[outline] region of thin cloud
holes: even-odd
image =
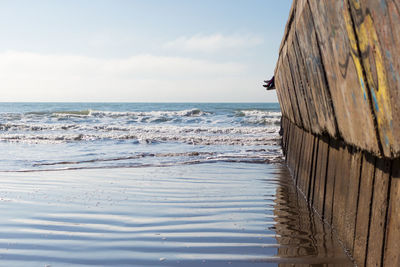
[[[200,34],[190,37],[184,36],[180,37],[175,40],[166,43],[164,47],[168,49],[172,49],[188,51],[193,52],[214,52],[228,48],[233,48],[250,47],[259,45],[264,42],[263,38],[258,36],[248,35],[237,35],[225,36],[221,34],[205,35]]]
[[[223,84],[248,71],[244,65],[232,62],[219,62],[180,57],[170,57],[150,55],[138,55],[123,59],[107,59],[73,55],[46,55],[28,52],[9,51],[0,54],[0,88],[2,88],[2,99],[9,101],[23,101],[27,100],[36,101],[56,101],[61,100],[72,101],[82,99],[90,101],[100,100],[135,101],[157,99],[161,101],[163,98],[178,99],[181,92],[187,92],[195,97],[197,92],[202,88],[213,87],[212,83],[219,79],[219,85],[230,89],[233,84]]]

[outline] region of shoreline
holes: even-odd
[[[230,265],[239,266],[245,263],[250,265],[302,263],[330,263],[345,264],[348,260],[342,249],[321,222],[314,218],[302,196],[297,193],[286,168],[280,164],[219,163],[161,168],[63,171],[48,173],[28,173],[0,174],[2,181],[0,211],[5,217],[0,223],[0,240],[6,238],[12,241],[8,244],[0,242],[0,254],[2,261],[15,265],[35,262],[39,265],[48,264],[56,266],[73,264],[130,265],[201,265],[205,263],[210,266]]]

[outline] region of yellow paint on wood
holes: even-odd
[[[367,93],[366,91],[363,70],[360,58],[358,56],[358,48],[356,36],[352,26],[353,22],[352,24],[351,16],[349,12],[348,8],[343,8],[343,14],[346,25],[347,32],[349,40],[350,40],[351,52],[352,57],[355,65],[358,77],[360,82],[360,86],[364,97],[364,100],[367,101]]]
[[[392,112],[389,94],[389,88],[387,78],[387,74],[384,65],[384,61],[376,30],[370,14],[365,15],[361,24],[355,25],[356,32],[355,34],[349,9],[345,7],[343,10],[343,15],[346,23],[346,27],[352,50],[352,57],[356,67],[361,89],[364,95],[364,99],[367,100],[365,79],[367,81],[370,89],[372,99],[371,99],[377,120],[381,142],[387,156],[390,152],[390,144],[393,144],[392,121]],[[377,82],[374,81],[371,60],[373,60],[375,66],[377,78]],[[361,9],[360,3],[355,0],[351,0],[354,8],[358,10]],[[359,56],[358,49],[360,49],[361,59]],[[372,53],[372,58],[370,55],[370,49]],[[363,69],[366,72],[364,77]],[[356,33],[358,38],[356,38]]]

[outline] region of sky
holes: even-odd
[[[0,101],[35,101],[122,102],[277,102],[276,92],[266,92],[262,86],[263,80],[272,77],[292,0],[67,0],[1,0],[0,8]]]

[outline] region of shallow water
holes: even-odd
[[[199,265],[216,266],[270,266],[292,264],[323,264],[352,265],[328,229],[309,210],[303,198],[296,193],[285,166],[278,164],[217,163],[210,164],[130,169],[114,169],[0,174],[0,212],[2,216],[0,223],[0,264],[10,266],[60,266],[83,265],[118,266],[195,266]]]
[[[329,263],[341,266],[351,264],[328,228],[315,218],[302,197],[298,195],[283,163],[279,133],[280,112],[278,104],[256,103],[79,103],[0,103],[0,212],[0,266],[65,266],[78,265],[123,266],[174,266],[178,265],[239,266],[257,265],[264,266],[313,264],[317,266]]]
[[[0,172],[79,169],[163,166],[205,163],[225,161],[232,162],[249,162],[260,163],[281,161],[281,152],[279,145],[280,112],[278,104],[258,103],[247,104],[235,103],[107,103],[0,103],[0,151]]]

